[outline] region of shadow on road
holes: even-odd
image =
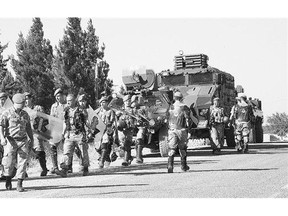
[[[114,184],[112,185],[102,185],[78,186],[63,185],[47,186],[41,186],[25,187],[25,189],[27,192],[30,191],[34,191],[49,190],[70,189],[76,189],[93,188],[102,188],[119,187],[130,187],[137,186],[135,187],[142,186],[146,186],[149,184]],[[1,189],[0,191],[7,191],[2,189]],[[94,182],[97,183],[97,181]]]
[[[250,171],[263,171],[272,170],[276,170],[279,168],[260,168],[262,169],[258,168],[245,168],[243,169],[226,169],[210,170],[194,170],[191,172],[217,172],[221,171],[219,172],[226,171],[245,171],[243,172]]]

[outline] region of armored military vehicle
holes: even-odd
[[[193,121],[197,126],[190,131],[192,139],[205,139],[209,140],[209,129],[208,124],[209,108],[214,97],[220,97],[220,104],[224,109],[226,116],[229,117],[232,106],[236,104],[237,89],[235,88],[234,77],[230,74],[208,65],[208,56],[204,54],[186,55],[182,53],[174,57],[174,70],[165,70],[156,74],[151,70],[130,71],[130,75],[123,76],[122,79],[128,91],[137,92],[141,91],[146,91],[146,96],[144,96],[145,106],[153,113],[151,117],[161,119],[159,116],[164,117],[173,101],[173,91],[177,89],[184,95],[184,103],[190,108]],[[154,140],[157,140],[161,155],[164,156],[167,154],[167,125],[162,122],[154,136]],[[235,147],[234,132],[234,127],[225,125],[225,138],[228,147]],[[258,128],[262,128],[262,123],[259,116]],[[252,103],[259,107],[259,101],[255,100]],[[262,141],[259,137],[257,141]],[[261,109],[261,101],[260,106]]]

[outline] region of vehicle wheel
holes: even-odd
[[[249,143],[255,143],[256,142],[255,137],[255,126],[252,126],[250,130],[249,137]]]
[[[159,129],[159,147],[160,153],[162,157],[167,157],[168,155],[169,148],[168,145],[168,129],[166,125],[164,126],[163,127]]]
[[[256,141],[258,143],[263,143],[263,133],[262,122],[257,122],[255,126]]]
[[[232,125],[229,129],[225,129],[226,143],[228,147],[232,147],[234,148],[236,146],[234,134],[234,128]]]

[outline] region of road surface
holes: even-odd
[[[0,182],[0,198],[19,198],[23,197],[32,198],[288,198],[288,143],[264,143],[262,144],[251,144],[249,154],[239,154],[233,149],[223,149],[222,155],[212,155],[210,149],[192,150],[188,151],[188,164],[191,169],[187,172],[181,172],[180,165],[180,157],[175,157],[175,164],[174,173],[170,174],[167,173],[167,158],[163,158],[158,154],[150,154],[145,156],[143,165],[138,165],[133,161],[131,167],[123,168],[120,165],[122,160],[119,159],[108,168],[101,170],[97,168],[96,163],[92,164],[90,168],[90,175],[84,177],[78,172],[71,174],[66,178],[62,178],[58,176],[51,175],[44,177],[39,177],[39,172],[33,172],[29,169],[29,178],[23,182],[26,192],[20,193],[15,190],[17,179],[12,182],[14,190],[10,191],[5,191],[5,182]],[[74,162],[74,171],[77,171],[77,162]]]

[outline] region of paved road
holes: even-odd
[[[11,191],[4,190],[4,182],[0,182],[0,197],[18,197],[41,198],[39,197],[52,198],[95,198],[202,198],[278,198],[288,197],[288,162],[287,158],[288,154],[288,143],[266,143],[251,145],[249,154],[237,154],[234,149],[224,149],[221,155],[212,155],[210,150],[206,149],[198,150],[193,150],[188,152],[188,164],[191,169],[185,173],[181,172],[180,167],[180,157],[175,158],[175,171],[172,175],[167,173],[166,164],[167,158],[161,158],[159,154],[145,155],[145,164],[141,165],[137,165],[133,163],[130,167],[126,168],[119,167],[121,161],[117,160],[114,165],[102,171],[98,170],[94,163],[91,167],[91,175],[84,177],[79,173],[74,173],[66,178],[62,178],[57,176],[38,177],[36,173],[29,173],[30,178],[23,182],[27,191],[19,194],[15,189]],[[13,181],[13,187],[16,187],[16,181]]]

